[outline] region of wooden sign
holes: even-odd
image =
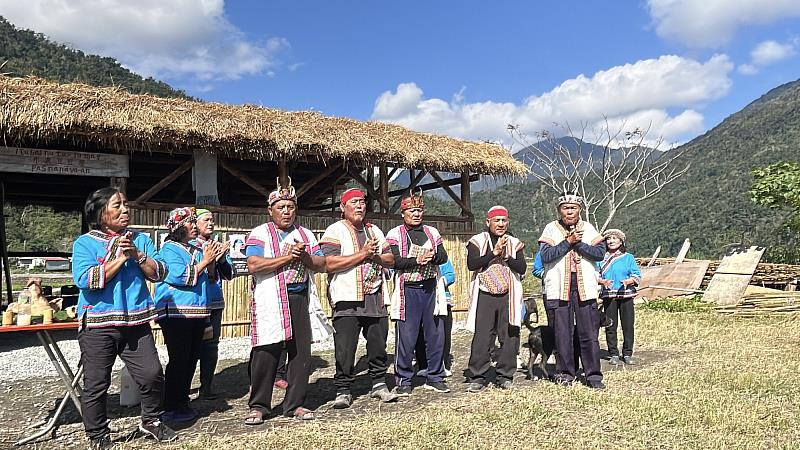
[[[722,305],[730,305],[738,303],[744,294],[757,266],[765,251],[765,247],[757,247],[753,246],[748,249],[740,249],[734,250],[724,257],[709,283],[704,296],[704,300]]]
[[[73,151],[37,149],[10,147],[0,147],[0,172],[83,176],[104,177],[129,177],[129,159],[127,155],[78,152]]]
[[[708,260],[691,260],[676,264],[668,264],[641,268],[642,276],[642,281],[637,295],[637,299],[644,297],[651,299],[681,295],[694,292],[699,288],[710,263]]]

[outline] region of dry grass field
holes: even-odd
[[[800,449],[800,319],[767,317],[743,319],[702,311],[676,313],[642,308],[637,310],[637,347],[642,363],[636,366],[606,371],[607,390],[598,392],[579,385],[564,387],[547,382],[519,382],[515,390],[488,389],[478,394],[466,394],[460,375],[449,382],[454,393],[438,396],[418,389],[412,394],[423,398],[395,405],[366,404],[361,410],[342,413],[322,406],[320,418],[311,424],[276,418],[258,430],[228,432],[223,425],[211,433],[181,433],[180,443],[173,447],[191,449],[321,448],[402,448],[412,449],[445,448],[622,449]],[[469,334],[459,333],[455,342],[467,348]]]

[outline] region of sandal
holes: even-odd
[[[304,420],[311,420],[315,419],[314,412],[302,407],[297,407],[292,415],[295,419]]]
[[[251,409],[243,422],[247,425],[259,425],[264,423],[263,415],[261,411],[255,409]]]

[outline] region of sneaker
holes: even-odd
[[[485,388],[485,385],[481,383],[476,382],[472,382],[468,384],[467,389],[466,387],[467,392],[474,393],[475,393],[479,392]]]
[[[446,368],[444,370],[444,377],[451,377],[453,375],[452,371]]]
[[[619,356],[617,356],[615,355],[610,357],[609,362],[610,365],[614,365],[615,366],[621,364]]]
[[[427,377],[428,371],[427,369],[420,369],[416,374],[417,377],[421,377],[423,378]]]
[[[636,365],[636,363],[633,358],[632,356],[623,356],[623,360],[624,364],[629,365]]]
[[[177,433],[166,425],[160,420],[155,420],[148,423],[141,422],[139,426],[139,431],[145,435],[146,437],[154,439],[159,442],[171,442],[177,439]]]
[[[435,382],[433,381],[427,381],[423,388],[434,391],[440,393],[449,393],[450,391],[449,387],[442,381]]]
[[[399,397],[397,394],[390,392],[385,384],[381,383],[381,384],[374,386],[370,394],[370,397],[380,399],[382,402],[387,403],[396,401]]]
[[[350,393],[338,393],[333,404],[333,409],[345,409],[350,407],[352,403],[352,397]]]
[[[172,423],[178,423],[191,422],[197,418],[197,413],[193,409],[189,408],[179,410],[171,411],[167,411],[162,414],[161,419],[162,421]]]
[[[95,439],[90,439],[89,444],[89,450],[106,450],[115,446],[111,439],[110,435],[106,435],[102,437]]]
[[[286,390],[288,387],[288,383],[286,380],[282,379],[278,379],[274,382],[274,386],[280,389]]]
[[[498,387],[502,389],[511,389],[513,388],[513,384],[512,380],[505,380],[499,383],[498,382]]]
[[[398,397],[406,397],[410,396],[413,389],[412,386],[408,385],[402,385],[398,386],[394,386],[396,387],[392,390],[392,393],[396,395]]]

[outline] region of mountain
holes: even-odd
[[[676,255],[684,239],[688,238],[693,242],[689,257],[700,258],[720,258],[727,246],[734,243],[769,246],[766,259],[774,261],[800,262],[799,237],[782,226],[788,211],[768,209],[751,202],[747,192],[753,181],[751,170],[780,161],[800,161],[800,79],[775,88],[703,135],[682,146],[686,151],[680,161],[691,163],[690,169],[685,175],[666,187],[655,197],[618,212],[611,226],[623,229],[628,237],[628,249],[640,256],[649,256],[660,244],[663,255]],[[473,199],[473,207],[478,218],[493,204],[501,203],[511,206],[514,230],[528,241],[529,249],[547,222],[554,219],[556,214],[553,202],[555,195],[534,181],[521,184],[504,185],[492,190],[477,193]]]
[[[162,97],[171,97],[190,98],[182,91],[174,89],[165,83],[151,78],[144,78],[122,67],[115,59],[88,54],[48,40],[44,35],[28,30],[18,29],[0,16],[0,73],[11,76],[27,76],[32,75],[61,83],[78,82],[96,86],[117,86],[137,94],[144,93]]]

